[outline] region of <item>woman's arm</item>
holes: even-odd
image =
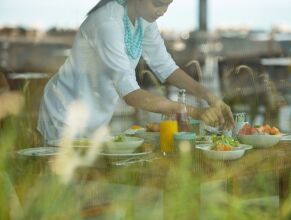
[[[179,111],[178,110],[178,103],[170,100],[162,96],[158,96],[151,93],[147,91],[142,89],[138,89],[130,93],[124,97],[124,99],[127,104],[137,108],[140,108],[144,110],[157,113],[170,114],[174,114]]]
[[[172,101],[162,96],[158,96],[151,93],[147,91],[142,89],[138,89],[130,93],[123,98],[127,104],[137,108],[140,108],[144,110],[157,113],[168,114],[176,114],[179,110],[179,103],[174,101]],[[217,121],[216,115],[212,113],[214,112],[212,108],[198,108],[191,106],[187,106],[187,110],[190,116],[204,120],[207,123],[212,123],[216,121]],[[204,113],[210,111],[211,113],[212,114],[205,115]],[[209,110],[212,109],[211,111]]]
[[[195,96],[196,97],[206,100],[209,104],[210,105],[214,104],[215,102],[219,100],[219,98],[215,96],[212,92],[202,85],[192,78],[181,69],[180,68],[176,70],[167,78],[167,80],[166,81],[171,84],[179,88],[187,89],[186,90],[187,92]]]

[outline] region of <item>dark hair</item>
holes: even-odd
[[[100,0],[87,14],[87,16],[90,15],[90,14],[103,6],[112,1],[115,1],[113,0]]]

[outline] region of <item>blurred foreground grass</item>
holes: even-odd
[[[31,147],[41,146],[41,139],[36,130],[37,112],[44,84],[26,82],[23,87],[23,92],[25,99],[25,105],[22,112],[17,116],[10,116],[2,120],[1,124],[0,141],[0,187],[3,191],[0,195],[0,219],[132,219],[161,219],[174,220],[179,219],[183,220],[198,219],[234,219],[238,220],[259,219],[290,219],[291,205],[289,198],[280,208],[276,199],[267,204],[260,202],[247,202],[250,198],[272,197],[277,196],[276,174],[250,176],[245,178],[243,194],[238,197],[234,195],[227,189],[228,181],[219,178],[220,169],[212,178],[219,181],[208,181],[200,178],[202,174],[193,175],[193,155],[189,152],[180,156],[179,160],[172,158],[165,158],[153,166],[133,166],[100,170],[94,166],[82,167],[73,167],[73,174],[69,181],[63,182],[61,176],[56,174],[50,165],[55,162],[45,159],[20,157],[15,154],[15,150]],[[105,198],[110,197],[110,206],[98,218],[89,212],[84,212],[84,208],[94,202],[94,198],[101,201]],[[67,159],[62,168],[70,167],[73,162]],[[119,191],[114,191],[117,183]],[[149,191],[145,189],[156,189],[156,191]],[[157,205],[159,200],[161,200],[161,206]],[[135,189],[130,193],[127,189]],[[157,177],[150,174],[159,174]]]

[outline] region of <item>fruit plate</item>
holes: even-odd
[[[261,134],[253,134],[251,135],[239,135],[238,138],[239,141],[244,144],[248,144],[251,145],[256,148],[266,148],[274,146],[279,142],[282,137],[281,135],[277,135]]]

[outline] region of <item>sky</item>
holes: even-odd
[[[56,26],[61,27],[77,28],[85,18],[86,13],[99,1],[95,0],[51,0],[47,1],[39,0],[27,0],[23,1],[17,0],[0,0],[0,25],[21,25],[27,27],[32,27],[46,29]],[[209,30],[214,30],[220,27],[227,27],[231,26],[244,27],[255,29],[269,30],[273,25],[285,26],[291,28],[291,0],[208,0]],[[170,6],[166,14],[157,21],[161,29],[168,29],[181,32],[196,29],[198,25],[198,0],[174,0]]]

